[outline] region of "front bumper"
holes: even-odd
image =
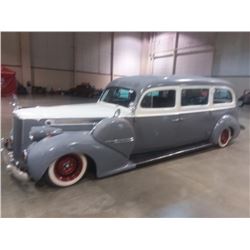
[[[15,178],[20,181],[25,182],[30,180],[28,173],[22,170],[18,167],[19,163],[18,161],[15,161],[13,154],[13,152],[8,150],[8,147],[6,147],[6,143],[2,138],[1,143],[1,151],[7,171]]]

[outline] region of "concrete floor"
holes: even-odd
[[[86,178],[78,184],[69,188],[61,189],[45,186],[36,186],[32,182],[21,184],[8,175],[4,167],[2,169],[2,217],[246,217],[250,216],[249,192],[250,162],[250,138],[249,134],[250,106],[244,106],[240,112],[240,122],[246,127],[230,147],[223,149],[214,148],[155,164],[132,171],[103,179]],[[37,98],[20,98],[21,105],[48,105],[83,102],[81,99],[62,97],[47,97]],[[7,98],[2,98],[2,137],[7,135],[11,125],[11,116]]]

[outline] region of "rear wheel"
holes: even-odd
[[[232,133],[230,128],[227,128],[223,129],[218,139],[218,146],[222,148],[227,146],[229,143],[232,137]]]
[[[54,186],[65,187],[70,186],[76,183],[83,177],[87,170],[88,163],[87,159],[84,155],[74,154],[68,154],[59,158],[50,165],[47,172],[47,178],[46,178],[49,182],[51,184],[56,185]]]

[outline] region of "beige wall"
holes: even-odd
[[[250,89],[250,77],[221,77],[221,78],[226,80],[230,82],[234,85],[234,89],[237,97],[239,97],[244,93],[242,92],[246,89]]]
[[[14,65],[18,66],[17,65],[21,66],[21,54],[20,37],[20,33],[14,32],[4,32],[2,33],[1,34],[1,64]]]
[[[179,74],[192,74],[211,75],[212,65],[213,65],[212,75],[216,77],[225,78],[229,80],[235,84],[237,95],[241,94],[244,89],[249,87],[249,78],[250,74],[249,65],[249,58],[250,52],[249,45],[250,33],[186,33],[180,32],[177,47],[176,56],[174,52],[176,44],[176,33],[129,33],[123,33],[121,32],[114,35],[114,58],[113,75],[114,79],[124,75],[151,74],[172,74],[175,57],[175,72]],[[83,82],[88,82],[98,88],[104,88],[110,81],[111,65],[110,67],[112,50],[111,46],[112,33],[90,33],[80,32],[76,33],[68,32],[40,32],[29,34],[29,39],[23,41],[25,49],[29,51],[28,42],[31,50],[30,59],[32,84],[57,89],[67,89]],[[5,32],[1,34],[1,54],[2,64],[7,66],[16,71],[17,79],[22,83],[26,83],[27,77],[29,73],[26,69],[29,65],[28,60],[24,60],[22,50],[22,34],[15,32]]]
[[[142,49],[142,37],[141,33],[137,32],[136,33],[132,32],[129,33],[125,32],[121,32],[119,33],[115,33],[114,40],[114,75],[136,75],[140,74],[141,63]]]
[[[111,33],[83,32],[76,32],[75,35],[75,70],[82,72],[91,72],[97,74],[110,74],[111,52]]]
[[[73,70],[73,48],[74,44],[73,37],[73,33],[69,32],[31,32],[30,38],[31,42],[30,41],[31,47],[31,63],[32,67],[37,68],[61,69],[66,70]]]
[[[2,63],[16,71],[17,79],[25,85],[31,74],[31,82],[36,86],[40,86],[57,89],[67,89],[83,82],[88,82],[98,88],[103,88],[110,82],[111,76],[111,33],[93,33],[80,32],[76,33],[68,32],[36,32],[30,33],[28,37],[26,33],[2,33]],[[113,75],[115,79],[121,75],[131,75],[140,74],[141,46],[141,33],[116,33],[114,37],[114,68]]]
[[[250,76],[250,32],[234,32],[236,33],[228,32],[223,33],[218,33],[216,37],[216,49],[215,54],[213,71],[213,75],[218,76]]]
[[[100,89],[101,89],[105,88],[110,81],[110,75],[100,74],[88,73],[76,72],[75,76],[75,80],[76,84],[77,85],[83,82],[86,83],[90,83],[90,84],[95,86],[95,88]]]
[[[59,89],[66,90],[72,87],[73,77],[73,72],[71,71],[65,71],[53,70],[41,69],[33,68],[32,70],[33,80],[37,86],[41,86],[45,87],[49,90],[51,88],[55,89],[53,90]]]
[[[22,73],[22,77],[23,83],[31,82],[32,78],[31,77],[31,59],[30,42],[30,33],[28,32],[23,32],[19,35],[21,35],[21,57]]]
[[[16,77],[18,81],[22,82],[22,77],[21,58],[20,35],[20,34],[16,32],[3,32],[5,33],[1,33],[1,64],[6,65],[11,69],[16,72]]]
[[[151,50],[152,60],[152,68],[151,72],[154,74],[164,74],[168,75],[173,73],[181,75],[189,74],[195,75],[210,76],[212,71],[214,48],[213,50],[213,45],[215,37],[215,33],[179,32],[166,32],[160,33],[158,32],[153,35]]]

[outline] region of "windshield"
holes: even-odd
[[[134,101],[136,96],[136,92],[133,90],[125,88],[117,87],[110,87],[105,90],[100,99],[100,101],[116,104],[128,107],[130,103]]]

